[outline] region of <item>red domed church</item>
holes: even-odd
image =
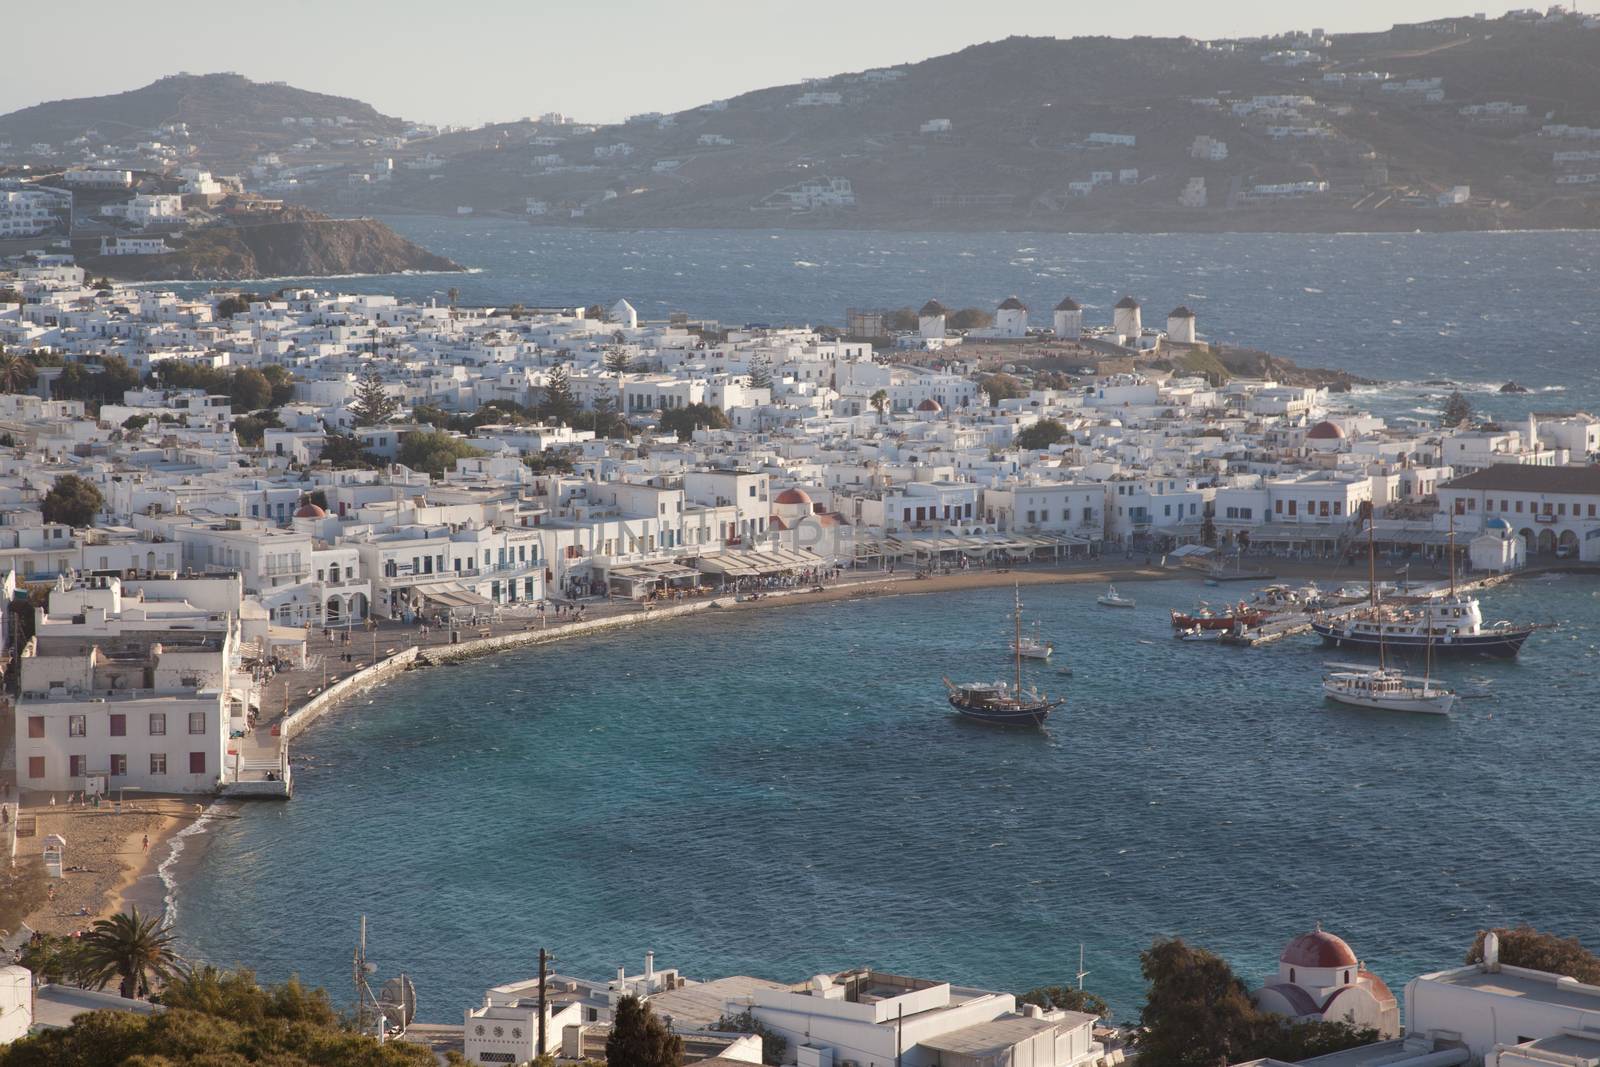
[[[1348,1021],[1359,1027],[1374,1027],[1384,1040],[1400,1034],[1398,1002],[1382,980],[1365,969],[1345,940],[1322,930],[1319,923],[1315,930],[1292,939],[1281,953],[1277,975],[1253,994],[1257,1008],[1299,1021]]]

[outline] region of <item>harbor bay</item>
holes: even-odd
[[[955,719],[936,680],[942,672],[1004,675],[1011,588],[742,609],[412,673],[352,701],[298,741],[295,801],[215,822],[178,863],[177,919],[187,954],[338,987],[347,983],[353,915],[368,914],[376,959],[418,981],[424,1018],[450,1020],[490,982],[528,974],[527,945],[550,947],[567,971],[602,974],[650,949],[688,974],[805,974],[860,963],[913,973],[956,973],[995,989],[1069,980],[1083,944],[1093,988],[1131,1019],[1143,994],[1137,953],[1156,935],[1178,934],[1225,954],[1245,977],[1270,971],[1283,932],[1323,923],[1362,947],[1365,964],[1391,984],[1460,956],[1477,928],[1526,921],[1551,929],[1585,930],[1587,890],[1600,872],[1584,851],[1564,848],[1599,801],[1592,710],[1600,700],[1600,583],[1557,575],[1518,580],[1483,593],[1486,618],[1561,619],[1560,629],[1535,635],[1517,661],[1436,663],[1435,675],[1463,696],[1451,718],[1408,717],[1323,704],[1316,680],[1331,654],[1306,637],[1251,651],[1173,641],[1166,613],[1219,593],[1190,580],[1127,583],[1136,611],[1098,609],[1094,584],[1024,586],[1025,604],[1059,645],[1054,666],[1029,668],[1029,679],[1068,701],[1043,732],[991,730]],[[1528,859],[1571,852],[1553,868]]]

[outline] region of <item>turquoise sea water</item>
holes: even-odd
[[[257,805],[192,842],[175,905],[183,949],[197,960],[249,963],[273,979],[295,972],[345,997],[358,915],[367,913],[380,972],[414,975],[425,1020],[453,1020],[490,985],[531,975],[539,946],[556,952],[561,970],[600,977],[654,949],[658,962],[699,978],[744,972],[788,981],[861,963],[1011,990],[1069,979],[1084,944],[1093,987],[1129,1018],[1140,1001],[1137,952],[1158,934],[1179,934],[1221,952],[1251,981],[1270,969],[1283,942],[1317,922],[1343,935],[1390,986],[1460,959],[1478,926],[1524,921],[1596,941],[1593,905],[1600,865],[1591,834],[1600,804],[1600,583],[1578,577],[1519,581],[1486,594],[1487,618],[1563,619],[1562,630],[1535,635],[1518,663],[1467,662],[1439,671],[1466,696],[1448,721],[1324,705],[1317,685],[1325,653],[1308,638],[1250,651],[1172,641],[1165,611],[1219,592],[1185,580],[1129,586],[1136,612],[1097,610],[1094,586],[1025,589],[1026,602],[1076,673],[1035,672],[1069,702],[1042,733],[997,731],[953,719],[938,679],[1001,673],[1010,590],[887,597],[703,617],[409,674],[326,719],[297,743],[297,795],[291,803]]]

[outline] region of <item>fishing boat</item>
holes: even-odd
[[[1023,686],[1021,645],[1023,641],[1021,626],[1022,607],[1019,590],[1014,596],[1013,643],[1014,677],[1012,682],[999,681],[984,683],[954,684],[947,678],[943,678],[951,707],[964,718],[990,725],[1041,727],[1053,710],[1065,703],[1061,699],[1052,700],[1035,688]]]
[[[1132,598],[1125,598],[1119,595],[1114,585],[1109,585],[1107,593],[1096,598],[1097,604],[1108,607],[1133,609],[1136,605],[1136,601]]]
[[[1431,680],[1432,643],[1430,638],[1427,645],[1426,672],[1422,679],[1408,678],[1387,666],[1385,634],[1378,630],[1379,667],[1375,669],[1358,665],[1331,664],[1333,671],[1323,677],[1322,685],[1325,697],[1347,705],[1373,709],[1432,714],[1448,714],[1457,697],[1452,690],[1434,686]],[[1376,614],[1375,548],[1371,505],[1367,504],[1369,552],[1369,584]],[[1453,525],[1451,554],[1453,562]]]
[[[1224,631],[1233,629],[1236,625],[1246,629],[1257,626],[1268,618],[1269,611],[1251,607],[1242,602],[1218,612],[1204,605],[1197,612],[1187,613],[1172,610],[1170,614],[1173,628],[1180,631],[1194,629],[1217,630]]]
[[[1012,651],[1025,659],[1048,661],[1054,652],[1054,647],[1053,643],[1039,638],[1035,635],[1022,637],[1013,643]]]
[[[1526,640],[1535,632],[1549,627],[1539,624],[1515,624],[1506,620],[1485,625],[1478,598],[1457,592],[1455,587],[1453,517],[1450,538],[1450,585],[1447,595],[1419,603],[1390,607],[1381,606],[1377,581],[1368,582],[1370,606],[1365,613],[1338,618],[1326,616],[1313,620],[1312,629],[1328,646],[1372,651],[1395,650],[1454,656],[1481,655],[1499,658],[1516,658]]]
[[[1174,636],[1180,640],[1187,642],[1216,642],[1221,641],[1227,631],[1216,629],[1207,629],[1198,626],[1176,631]]]
[[[1349,669],[1330,672],[1323,677],[1323,690],[1328,698],[1346,705],[1373,709],[1447,715],[1457,699],[1454,691],[1433,685],[1426,679],[1406,678],[1398,670],[1362,668],[1353,666]]]

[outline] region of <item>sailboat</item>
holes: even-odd
[[[1385,646],[1382,628],[1378,632],[1379,667],[1374,669],[1357,665],[1333,664],[1334,670],[1324,676],[1322,684],[1325,695],[1336,702],[1363,708],[1433,714],[1448,714],[1457,699],[1452,690],[1432,685],[1431,679],[1432,626],[1430,608],[1428,651],[1426,674],[1422,679],[1408,678],[1399,671],[1387,668]],[[1367,504],[1369,551],[1369,585],[1372,618],[1378,621],[1379,614],[1375,568],[1375,555],[1372,510]],[[1450,544],[1453,587],[1454,538],[1452,520]]]
[[[1044,639],[1039,635],[1039,622],[1034,622],[1033,631],[1029,636],[1019,636],[1012,641],[1012,651],[1026,659],[1048,661],[1054,652],[1054,643]]]
[[[1022,640],[1020,588],[1014,591],[1013,634],[1014,681],[1010,684],[1005,682],[954,684],[947,677],[942,680],[947,687],[949,704],[963,717],[990,725],[1005,726],[1042,726],[1052,711],[1064,704],[1064,700],[1052,700],[1034,687],[1023,688],[1021,644]]]

